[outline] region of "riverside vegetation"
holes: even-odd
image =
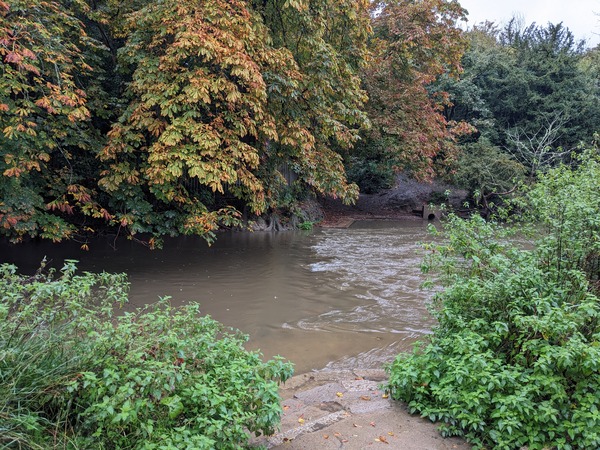
[[[449,243],[433,247],[425,268],[435,271],[447,289],[437,296],[433,311],[440,323],[429,343],[412,355],[402,355],[390,367],[390,392],[421,414],[444,423],[444,433],[462,435],[481,448],[600,448],[598,309],[599,183],[597,148],[585,152],[579,142],[590,142],[600,120],[600,48],[586,49],[563,24],[482,23],[465,32],[459,26],[468,13],[456,1],[444,0],[158,0],[0,0],[0,236],[14,241],[79,239],[87,251],[87,235],[110,231],[158,248],[164,236],[194,234],[213,242],[220,227],[242,226],[246,218],[299,216],[303,199],[317,195],[353,202],[359,194],[391,186],[397,169],[422,180],[439,176],[470,191],[471,208],[476,202],[488,217],[525,182],[532,185],[512,206],[526,217],[515,226],[451,217],[446,226]],[[277,383],[291,375],[291,366],[279,360],[263,363],[258,354],[243,350],[244,337],[198,315],[198,305],[173,310],[166,301],[142,311],[113,316],[113,308],[126,300],[126,281],[122,275],[76,274],[73,262],[60,271],[23,277],[11,265],[0,268],[0,445],[31,448],[145,448],[233,448],[247,441],[247,432],[271,432],[278,422]],[[512,232],[541,229],[532,251],[505,240]]]
[[[372,192],[391,186],[398,170],[419,180],[442,176],[466,189],[484,210],[513,190],[515,179],[534,179],[537,173],[568,159],[580,142],[589,142],[600,120],[600,48],[587,48],[562,24],[526,25],[515,19],[503,26],[487,22],[462,31],[467,12],[455,0],[160,0],[0,0],[0,235],[18,243],[35,237],[52,240],[77,239],[87,248],[86,236],[107,231],[159,247],[164,236],[199,235],[211,243],[218,228],[240,226],[258,216],[307,219],[302,216],[302,200],[315,195],[355,202],[359,191]]]
[[[441,423],[442,434],[463,436],[478,449],[588,449],[600,446],[600,303],[598,295],[600,284],[600,158],[597,147],[584,151],[574,167],[562,166],[539,175],[539,181],[512,202],[512,215],[502,217],[502,223],[476,216],[467,221],[451,215],[445,223],[443,243],[429,245],[423,269],[434,274],[445,289],[437,295],[431,309],[439,323],[430,339],[411,354],[401,354],[388,368],[390,376],[387,387],[393,398],[407,402],[410,410]],[[127,299],[127,284],[123,275],[77,273],[74,263],[69,261],[59,273],[42,271],[31,277],[18,276],[15,266],[1,265],[0,344],[0,443],[9,448],[130,448],[134,449],[239,448],[248,442],[249,432],[272,433],[281,415],[276,383],[291,377],[291,366],[278,359],[263,363],[259,354],[243,350],[244,336],[229,332],[209,317],[200,317],[196,303],[177,310],[170,307],[167,299],[146,309],[114,316],[114,309]]]
[[[277,384],[292,376],[292,365],[277,358],[263,363],[260,353],[247,351],[242,347],[247,337],[235,332],[230,332],[210,317],[199,317],[199,305],[193,303],[179,309],[170,307],[167,299],[138,311],[114,315],[115,308],[127,301],[127,284],[124,274],[76,274],[76,265],[71,260],[58,274],[51,270],[28,277],[17,274],[16,266],[0,265],[0,447],[26,449],[66,448],[127,449],[224,449],[241,448],[249,439],[250,433],[273,433],[279,422],[281,411]]]
[[[388,368],[390,376],[388,388],[394,398],[408,402],[410,411],[440,422],[443,434],[463,436],[478,449],[585,449],[600,448],[600,298],[600,159],[597,147],[580,157],[575,168],[562,166],[539,175],[539,182],[512,205],[523,215],[515,224],[501,224],[476,217],[466,221],[451,215],[444,227],[445,243],[430,246],[424,269],[435,272],[445,289],[436,295],[431,309],[439,323],[430,339],[411,354],[401,354]],[[533,236],[533,247],[521,245],[522,236]]]

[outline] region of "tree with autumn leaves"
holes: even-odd
[[[430,176],[435,163],[451,154],[454,127],[439,114],[444,94],[427,91],[431,82],[444,72],[457,73],[464,44],[456,24],[464,12],[456,3],[443,0],[372,2],[365,0],[133,0],[121,1],[109,0],[1,0],[0,5],[0,171],[0,231],[14,240],[39,236],[55,240],[107,226],[131,236],[147,232],[150,236],[196,234],[211,239],[218,226],[238,224],[241,210],[257,216],[280,207],[293,194],[313,192],[351,202],[359,195],[357,186],[347,181],[343,160],[357,146],[382,138],[398,166],[409,168],[415,175]],[[298,175],[293,187],[288,185],[282,174],[284,166]]]
[[[374,2],[374,9],[372,45],[373,59],[365,70],[364,81],[369,97],[367,108],[368,114],[373,124],[372,130],[365,135],[367,149],[374,146],[384,149],[382,157],[390,160],[395,167],[407,172],[420,179],[432,179],[447,161],[457,155],[456,136],[471,132],[472,128],[465,123],[447,120],[442,113],[449,100],[445,92],[435,88],[433,83],[443,74],[456,78],[461,72],[460,60],[468,45],[459,26],[467,13],[458,3],[441,0],[429,0],[417,1],[394,0]]]
[[[79,174],[74,172],[73,159],[77,151],[83,151],[90,146],[90,114],[87,95],[83,87],[83,81],[93,69],[87,62],[85,54],[95,44],[88,39],[81,21],[56,2],[32,0],[14,2],[0,1],[0,57],[2,61],[0,81],[0,172],[0,230],[17,240],[26,235],[57,239],[68,237],[76,228],[60,216],[73,214],[76,208],[88,214],[102,215],[85,188],[79,182]]]

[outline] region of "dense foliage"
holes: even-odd
[[[458,3],[441,0],[414,1],[410,0],[374,1],[373,36],[371,42],[373,53],[372,61],[365,70],[364,81],[369,97],[367,110],[373,125],[372,130],[364,135],[364,146],[367,150],[375,148],[374,155],[378,154],[377,149],[384,149],[379,159],[384,163],[401,169],[418,178],[431,179],[436,171],[436,165],[453,158],[457,150],[454,143],[456,136],[471,131],[467,124],[448,121],[442,113],[443,105],[447,104],[447,94],[433,85],[443,73],[455,78],[461,72],[460,60],[467,43],[460,28],[460,21],[465,19],[465,11]]]
[[[9,0],[0,2],[0,88],[0,232],[17,241],[28,235],[57,240],[108,225],[130,235],[200,234],[210,240],[217,226],[239,223],[240,211],[258,214],[279,206],[281,196],[287,195],[286,171],[293,172],[299,192],[311,190],[351,201],[357,197],[357,186],[347,183],[339,150],[350,148],[368,122],[362,107],[366,99],[358,74],[367,59],[366,41],[370,28],[367,1],[279,1],[169,0],[33,1]]]
[[[442,424],[443,434],[464,436],[478,448],[514,449],[525,446],[530,449],[587,449],[600,448],[600,322],[600,159],[597,147],[579,159],[577,168],[561,166],[541,176],[537,185],[527,191],[519,207],[527,220],[514,226],[499,225],[476,217],[467,221],[451,216],[444,227],[445,243],[430,247],[431,255],[424,266],[428,270],[435,269],[445,289],[437,295],[432,310],[439,323],[429,341],[412,354],[399,356],[389,368],[390,376],[388,388],[394,398],[408,402],[409,409]],[[525,238],[528,227],[535,238],[531,241]]]
[[[211,241],[218,227],[241,225],[246,219],[265,214],[293,216],[304,198],[316,194],[354,202],[360,188],[369,193],[392,185],[398,169],[418,179],[458,174],[453,180],[474,192],[486,203],[516,184],[512,179],[497,183],[509,172],[532,178],[567,158],[581,140],[589,140],[600,118],[598,49],[586,50],[562,24],[524,27],[515,19],[501,29],[488,22],[465,33],[460,26],[467,12],[455,0],[124,0],[0,0],[0,234],[18,242],[30,236],[58,240],[107,229],[157,246],[164,235],[197,234]],[[490,178],[469,176],[478,149],[484,149],[481,165],[494,168],[494,161],[501,161],[499,172],[488,171]]]
[[[479,130],[461,143],[472,143],[481,139],[487,149],[495,148],[495,153],[501,152],[506,163],[510,160],[523,167],[523,174],[505,180],[514,187],[523,176],[533,179],[540,173],[562,162],[568,162],[572,151],[577,151],[579,143],[591,140],[600,120],[600,87],[598,75],[598,49],[585,49],[584,43],[576,40],[571,32],[562,24],[532,25],[525,26],[515,18],[501,28],[492,23],[481,24],[466,33],[470,45],[462,59],[463,73],[459,81],[443,75],[438,88],[449,92],[451,103],[445,107],[444,114],[447,120],[467,121]],[[494,157],[487,151],[482,157],[481,166],[489,166],[489,178],[476,180],[465,176],[464,160],[459,159],[456,167],[459,177],[455,180],[463,186],[492,198],[495,192],[507,191],[508,186],[497,186],[497,180],[505,176],[507,166],[503,162],[498,171],[494,171]],[[474,148],[467,148],[467,153]]]
[[[245,336],[227,331],[217,322],[206,316],[200,317],[198,304],[173,309],[166,300],[141,310],[113,315],[113,310],[127,300],[127,284],[123,275],[76,273],[73,262],[68,262],[59,274],[39,272],[33,277],[20,276],[14,266],[0,265],[0,446],[8,448],[38,449],[59,448],[138,449],[227,449],[240,448],[247,444],[250,433],[274,433],[281,414],[277,384],[291,376],[292,366],[277,359],[263,363],[259,353],[244,350]]]
[[[480,137],[477,142],[463,143],[452,178],[457,185],[471,189],[471,195],[481,214],[485,216],[491,213],[496,208],[496,203],[501,204],[505,197],[514,192],[519,183],[524,181],[527,169],[509,154],[498,147],[493,145],[484,137]]]
[[[444,0],[371,2],[364,0],[207,0],[93,0],[5,0],[0,2],[0,173],[0,233],[17,242],[28,236],[58,240],[108,227],[132,237],[143,232],[152,246],[164,235],[199,234],[211,241],[218,226],[239,225],[243,216],[295,211],[295,202],[312,192],[352,202],[358,195],[357,185],[347,180],[343,161],[370,159],[389,181],[394,168],[403,167],[422,177],[431,176],[434,163],[454,153],[452,125],[439,113],[444,96],[427,89],[444,72],[458,73],[465,41],[457,24],[464,12],[457,3]],[[367,90],[373,99],[367,108]],[[358,140],[362,149],[353,152]],[[366,132],[373,121],[373,133]]]
[[[600,110],[597,104],[598,93],[597,76],[585,68],[584,61],[589,60],[595,50],[585,50],[582,42],[576,41],[572,33],[561,24],[542,26],[534,24],[524,27],[514,19],[501,29],[489,23],[476,27],[467,34],[471,45],[462,60],[464,73],[461,81],[444,86],[450,91],[453,104],[446,112],[447,116],[456,120],[473,120],[480,132],[494,144],[505,148],[517,147],[519,142],[523,145],[537,143],[549,146],[554,150],[560,147],[566,150],[572,150],[583,140],[590,139],[597,123]],[[526,164],[535,170],[534,160],[522,159]],[[544,136],[549,133],[544,142],[539,142]]]
[[[81,182],[82,173],[73,172],[75,154],[90,150],[93,139],[88,122],[90,115],[87,95],[83,88],[92,70],[87,56],[95,51],[95,43],[84,32],[83,25],[74,12],[55,2],[28,0],[15,2],[0,2],[0,58],[2,62],[0,81],[0,176],[0,229],[17,239],[25,235],[40,235],[45,238],[56,239],[70,235],[74,230],[73,226],[60,218],[60,214],[75,212],[100,217],[106,213],[94,204],[87,189]]]

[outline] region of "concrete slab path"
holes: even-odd
[[[470,450],[471,446],[459,438],[443,438],[437,430],[437,424],[408,413],[405,405],[387,398],[379,386],[386,378],[384,370],[355,370],[340,372],[327,371],[310,373],[293,377],[280,390],[284,412],[280,432],[273,436],[254,439],[254,444],[277,450],[307,450],[334,449],[357,450],[370,449],[393,450]]]

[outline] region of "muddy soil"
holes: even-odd
[[[323,227],[347,227],[354,220],[381,219],[404,219],[408,217],[422,218],[424,208],[431,204],[437,205],[444,203],[455,209],[460,209],[467,197],[467,192],[439,182],[418,182],[399,174],[394,187],[376,194],[361,194],[357,202],[353,205],[344,205],[341,201],[327,198],[318,199],[323,211],[323,219],[319,225]]]

